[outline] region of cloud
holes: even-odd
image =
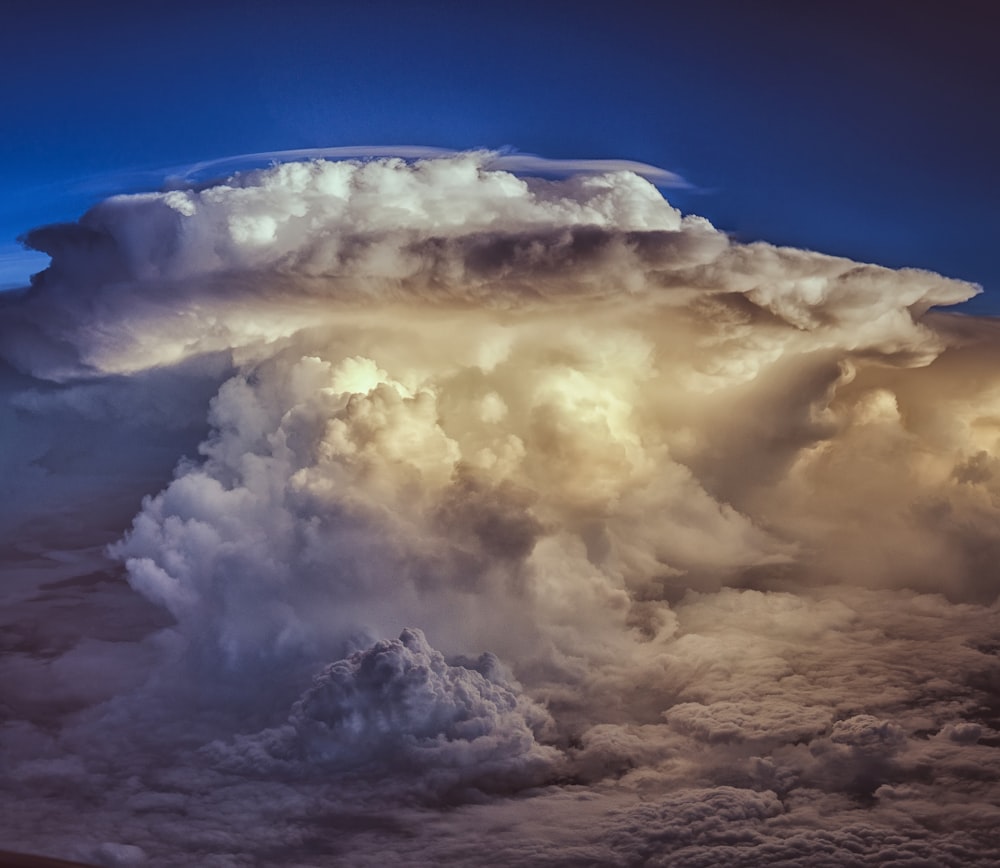
[[[420,630],[403,630],[398,640],[383,640],[323,669],[292,709],[285,726],[238,738],[233,744],[214,743],[206,749],[223,768],[246,775],[313,777],[347,771],[370,778],[419,775],[419,788],[440,798],[461,787],[475,787],[492,791],[514,791],[556,776],[560,757],[557,751],[535,741],[553,723],[545,710],[522,695],[508,682],[496,657],[488,653],[468,665],[449,665],[441,654],[430,647]]]
[[[52,854],[117,864],[313,863],[350,856],[358,864],[480,864],[485,860],[523,864],[916,864],[988,864],[995,849],[997,706],[998,401],[994,323],[935,311],[978,291],[962,281],[764,244],[739,245],[697,216],[681,216],[631,164],[538,163],[510,153],[298,154],[307,159],[157,193],[110,197],[73,224],[35,229],[26,238],[53,261],[28,291],[0,298],[5,454],[9,657],[0,672],[9,711],[1,734],[12,845],[38,845],[27,829],[46,828]]]

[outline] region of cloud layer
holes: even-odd
[[[494,153],[289,163],[206,186],[108,199],[75,223],[28,233],[53,262],[28,292],[2,299],[0,337],[12,435],[5,484],[19,499],[6,525],[24,536],[11,548],[14,652],[4,679],[19,686],[6,727],[9,797],[57,830],[51,852],[113,864],[252,864],[257,859],[301,865],[351,852],[359,864],[483,863],[482,840],[499,822],[517,830],[490,858],[522,864],[989,864],[997,800],[997,521],[1000,391],[993,377],[999,345],[993,324],[931,310],[969,298],[977,287],[917,270],[895,271],[807,251],[733,242],[700,217],[680,215],[647,180],[619,165],[555,166],[561,180],[519,176]],[[60,638],[58,611],[70,600],[103,609],[123,599],[137,628],[115,646]],[[105,572],[50,571],[71,530],[81,549],[106,544],[136,595]],[[117,672],[107,689],[69,689],[76,672]],[[96,786],[109,794],[104,809],[87,801]]]

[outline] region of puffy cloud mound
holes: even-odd
[[[449,665],[441,654],[429,646],[421,630],[407,629],[395,640],[384,640],[324,668],[292,709],[285,726],[238,738],[233,744],[215,744],[209,749],[223,768],[247,774],[267,775],[277,773],[312,777],[348,770],[370,774],[421,774],[421,787],[438,790],[464,785],[490,790],[518,789],[554,775],[559,753],[535,740],[553,724],[546,710],[521,694],[506,678],[496,657],[487,653],[468,665]]]

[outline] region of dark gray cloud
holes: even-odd
[[[554,728],[547,711],[519,693],[504,675],[500,662],[488,652],[469,665],[449,665],[441,654],[430,647],[420,630],[404,630],[398,640],[383,640],[323,669],[314,678],[311,686],[294,705],[285,725],[238,739],[232,744],[214,743],[205,750],[225,770],[257,777],[323,778],[346,770],[365,779],[389,778],[386,795],[395,787],[411,788],[439,800],[472,788],[492,792],[514,792],[558,777],[561,754],[535,740]]]

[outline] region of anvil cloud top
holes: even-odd
[[[989,295],[1000,285],[995,255],[1000,124],[992,96],[1000,90],[1000,66],[992,40],[990,0],[957,0],[945,9],[935,0],[846,0],[676,3],[510,2],[501,9],[480,4],[375,2],[234,2],[52,3],[7,0],[0,25],[0,66],[8,83],[0,122],[0,285],[14,285],[45,265],[43,256],[26,259],[14,239],[35,225],[73,219],[108,194],[149,189],[183,167],[230,155],[337,146],[418,144],[460,149],[507,146],[553,158],[626,158],[672,170],[687,179],[692,189],[672,194],[674,203],[747,240],[767,240],[894,266],[918,266],[977,282],[988,290],[977,309],[997,310]]]

